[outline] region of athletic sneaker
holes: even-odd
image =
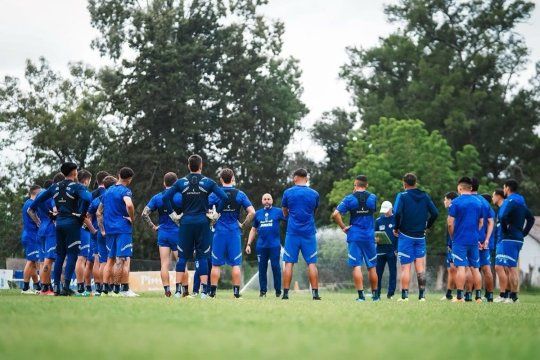
[[[493,302],[498,303],[504,303],[506,300],[507,299],[500,296],[496,297],[493,301]]]
[[[456,298],[455,298],[450,302],[455,303],[465,303],[465,300],[462,298],[460,299]]]
[[[445,296],[444,296],[439,300],[442,301],[451,301],[452,299],[453,298],[448,298]]]
[[[266,297],[266,292],[262,291],[261,290],[259,297],[261,298]]]
[[[280,299],[285,300],[289,300],[289,296],[287,294],[283,294],[282,298]]]
[[[190,294],[189,293],[188,298],[197,298],[199,295],[200,294],[195,292]]]
[[[408,302],[409,300],[409,298],[400,298],[396,301],[401,302]]]
[[[365,302],[365,298],[358,298],[354,301],[359,302]]]
[[[68,289],[63,288],[60,292],[59,295],[60,296],[74,296],[75,294],[76,293],[72,290],[68,288]]]
[[[55,294],[53,290],[46,290],[48,291],[44,291],[40,292],[40,295],[47,296],[54,296]]]
[[[168,291],[165,291],[164,295],[166,296],[164,297],[171,297],[172,295],[171,291],[170,290],[166,290]]]
[[[88,297],[92,295],[89,292],[85,291],[81,293],[80,292],[76,292],[75,295],[77,297]]]
[[[200,299],[203,300],[213,299],[213,298],[209,296],[209,295],[205,293],[201,293],[200,295]]]
[[[34,290],[30,288],[26,290],[22,290],[21,293],[21,294],[30,295],[36,295],[37,292]]]
[[[506,298],[504,303],[512,304],[520,302],[519,301],[519,299],[515,300],[515,301],[510,298]]]
[[[393,300],[394,299],[394,295],[387,295],[387,299],[389,300]]]
[[[240,296],[233,296],[233,300],[243,300],[243,298],[240,294]]]
[[[99,292],[97,291],[91,294],[93,295],[91,296],[96,297],[100,297],[102,294],[102,292]]]
[[[426,298],[424,297],[423,297],[419,299],[419,302],[426,302]]]
[[[109,295],[111,297],[120,297],[124,296],[120,293],[117,293],[113,291],[114,292],[110,292]]]
[[[127,291],[122,291],[120,292],[121,296],[126,297],[139,297],[139,295],[134,292],[130,289]]]
[[[190,293],[188,292],[182,292],[182,298],[188,298],[190,297]]]
[[[479,304],[483,302],[482,298],[477,298],[476,297],[475,302]]]
[[[275,295],[277,298],[281,297],[282,293],[281,291],[276,291]]]

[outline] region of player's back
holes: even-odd
[[[52,199],[48,199],[38,205],[37,209],[37,213],[40,220],[41,224],[38,231],[38,235],[44,235],[49,234],[54,232],[54,224],[51,218],[51,213],[53,209],[54,205],[54,201]]]
[[[314,190],[306,186],[296,185],[284,191],[282,202],[282,206],[288,209],[289,215],[287,230],[288,233],[302,235],[311,235],[316,233],[314,214],[319,202],[319,194]]]
[[[38,227],[28,214],[28,210],[32,204],[34,200],[30,199],[28,199],[24,202],[22,210],[23,226],[23,237],[26,236],[32,236],[32,237],[36,236],[38,231]]]
[[[399,231],[409,236],[424,236],[424,233],[428,219],[439,214],[428,194],[420,189],[415,188],[413,189],[409,189],[398,194],[395,202],[396,216],[399,216]]]
[[[218,186],[213,180],[206,177],[201,174],[192,173],[180,179],[173,185],[182,195],[182,206],[183,216],[181,222],[186,224],[189,223],[207,223],[206,215],[205,215],[209,208],[209,201],[208,199],[214,187]]]
[[[475,195],[464,194],[453,200],[449,208],[449,215],[454,217],[454,233],[453,238],[454,242],[465,245],[475,245],[479,242],[477,237],[478,231],[479,221],[483,216],[483,206],[479,199]]]
[[[242,191],[234,187],[222,187],[222,189],[227,194],[228,198],[224,200],[219,199],[217,195],[211,194],[209,198],[209,206],[217,205],[217,210],[221,215],[216,223],[215,230],[220,231],[224,230],[229,231],[239,231],[238,221],[239,221],[241,208],[246,209],[252,205],[246,194]]]
[[[163,191],[153,196],[149,203],[151,210],[157,210],[159,218],[158,221],[159,228],[158,231],[174,232],[178,232],[178,227],[171,218],[168,210],[164,203],[163,199],[163,195],[165,191]],[[181,207],[181,195],[177,192],[173,197],[173,207],[177,213],[182,212]]]
[[[108,189],[102,196],[101,201],[103,205],[103,221],[106,233],[109,234],[132,233],[131,223],[127,218],[129,217],[124,199],[125,196],[131,197],[132,195],[131,190],[127,187],[121,184],[115,184]]]

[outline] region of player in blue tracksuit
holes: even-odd
[[[132,192],[129,186],[134,176],[134,172],[131,168],[123,167],[118,171],[118,182],[109,188],[101,197],[101,203],[97,210],[98,225],[105,236],[107,251],[107,260],[106,267],[104,271],[105,277],[109,277],[112,268],[113,288],[113,292],[109,295],[114,296],[134,297],[139,296],[129,289],[129,282],[130,262],[133,252],[133,239],[132,237],[135,208],[132,199]]]
[[[21,237],[21,242],[24,248],[26,261],[23,273],[23,279],[24,285],[22,290],[22,294],[34,294],[42,289],[37,288],[34,290],[29,287],[30,278],[33,278],[34,286],[38,286],[38,280],[37,273],[41,250],[41,245],[38,236],[38,227],[39,221],[35,223],[28,213],[28,209],[32,206],[38,193],[41,191],[41,187],[37,185],[34,185],[29,188],[29,197],[25,202],[22,209],[23,229]]]
[[[163,200],[171,217],[178,222],[178,215],[174,212],[172,201],[174,194],[182,193],[182,211],[183,215],[179,222],[179,259],[176,266],[177,276],[182,278],[186,268],[187,261],[192,258],[195,250],[196,267],[199,271],[201,284],[204,284],[201,298],[207,298],[208,286],[208,264],[207,259],[210,255],[210,251],[212,243],[212,234],[207,216],[209,209],[208,199],[211,193],[215,193],[219,198],[224,200],[228,198],[226,193],[212,180],[201,174],[203,166],[202,158],[198,155],[191,155],[188,160],[188,167],[190,174],[178,180],[168,189],[163,193]]]
[[[37,214],[40,220],[40,226],[38,232],[38,236],[42,247],[41,258],[42,266],[40,270],[40,276],[42,284],[42,289],[41,294],[50,296],[55,294],[51,283],[51,272],[56,256],[56,234],[55,225],[53,220],[56,212],[55,204],[53,199],[49,199],[38,206],[37,210]],[[44,185],[44,191],[54,184],[64,180],[65,176],[61,173],[59,173],[54,176],[53,180],[47,180]]]
[[[58,214],[56,220],[56,239],[57,241],[56,252],[57,257],[54,266],[54,279],[55,295],[59,295],[68,296],[73,294],[70,288],[71,279],[73,275],[81,241],[80,240],[80,228],[84,220],[81,216],[81,213],[86,213],[88,207],[91,201],[91,194],[83,185],[76,183],[77,175],[77,165],[73,163],[69,162],[61,165],[61,172],[65,175],[65,180],[53,185],[48,189],[37,196],[34,202],[30,207],[30,214],[35,221],[40,222],[35,213],[41,203],[53,197]],[[62,269],[66,259],[66,264],[64,276],[64,286],[62,289],[60,284]]]
[[[289,300],[289,290],[292,277],[294,264],[298,262],[298,258],[300,250],[308,266],[308,271],[309,279],[312,290],[312,296],[313,300],[321,300],[318,291],[318,271],[316,266],[317,258],[317,247],[315,218],[314,216],[319,204],[319,194],[308,186],[308,174],[306,169],[297,169],[293,174],[293,181],[295,185],[285,190],[282,197],[282,208],[284,216],[288,218],[284,250],[283,260],[285,264],[283,272],[283,300]]]
[[[169,172],[164,175],[163,183],[165,190],[153,196],[144,209],[142,214],[142,218],[157,235],[157,243],[159,250],[161,264],[161,268],[160,272],[166,298],[171,296],[169,274],[170,261],[172,256],[175,262],[178,258],[178,245],[179,229],[177,224],[170,218],[166,207],[163,202],[163,193],[173,185],[178,180],[176,173]],[[176,288],[175,297],[188,296],[187,272],[184,272],[184,278],[176,279]],[[181,195],[177,192],[173,197],[173,205],[177,213],[181,213]],[[157,210],[159,215],[158,225],[155,225],[150,218],[150,214]]]
[[[493,243],[491,253],[491,258],[493,270],[494,278],[494,283],[497,283],[497,273],[495,265],[496,261],[496,252],[497,246],[500,241],[502,236],[501,232],[501,228],[499,218],[500,211],[505,199],[505,195],[504,190],[501,188],[495,190],[492,195],[492,204],[496,206],[495,213],[495,226],[493,239]],[[504,301],[509,297],[510,291],[507,287],[503,290],[505,291],[501,290],[500,295],[493,302],[499,302]],[[505,272],[506,278],[508,275],[507,268]]]
[[[519,258],[519,254],[523,245],[524,237],[526,237],[534,224],[535,220],[527,206],[523,197],[517,193],[518,188],[518,184],[515,180],[511,179],[505,182],[503,187],[506,198],[499,212],[499,219],[501,230],[501,240],[497,245],[496,266],[496,270],[499,277],[501,289],[510,288],[510,296],[507,302],[518,302],[519,272],[517,268]],[[505,269],[508,271],[508,277],[506,274]]]
[[[93,264],[93,256],[91,246],[91,239],[93,235],[97,233],[97,229],[94,228],[89,215],[81,211],[81,215],[88,219],[81,228],[81,244],[79,254],[76,265],[75,271],[77,282],[77,289],[76,296],[82,296],[86,297],[92,295],[91,280],[91,276],[85,281],[85,273],[88,271],[90,275],[92,271],[88,269],[88,265]],[[78,172],[78,183],[88,188],[91,182],[92,174],[86,170],[82,170]],[[85,283],[86,281],[86,289],[85,287]]]
[[[94,262],[92,270],[96,289],[95,296],[107,295],[112,285],[112,280],[109,275],[106,279],[105,276],[105,269],[108,255],[105,237],[100,230],[95,235]],[[99,227],[97,216],[97,211],[101,202],[102,195],[106,192],[107,189],[116,184],[118,180],[114,176],[108,175],[99,182],[99,187],[92,193],[94,197],[88,210],[94,228],[98,229]]]
[[[479,271],[480,263],[478,231],[483,227],[484,210],[483,205],[479,198],[472,193],[472,180],[467,177],[462,177],[458,182],[458,191],[461,195],[452,201],[448,210],[448,230],[452,240],[452,251],[454,264],[457,269],[456,277],[457,299],[453,299],[454,302],[465,302],[463,297],[467,267],[471,269],[473,286],[476,293],[476,301],[481,303],[481,276]]]
[[[240,298],[240,293],[241,271],[240,267],[242,260],[242,246],[241,241],[242,229],[251,222],[255,214],[255,210],[246,194],[240,190],[235,188],[235,180],[234,173],[231,169],[225,168],[220,172],[220,181],[223,189],[229,198],[223,200],[213,193],[209,199],[209,206],[217,206],[217,212],[221,214],[214,227],[215,230],[212,245],[212,256],[211,287],[210,296],[215,297],[222,266],[226,264],[232,267],[231,273],[233,288],[233,294],[235,298]],[[246,217],[243,223],[239,222],[240,213],[243,208],[247,213]]]
[[[381,206],[380,213],[381,214],[375,221],[375,231],[384,231],[391,241],[391,244],[382,244],[377,241],[377,276],[378,280],[379,298],[381,291],[381,284],[385,266],[388,264],[389,272],[389,282],[387,294],[387,299],[392,299],[395,293],[397,278],[397,238],[393,232],[395,225],[395,217],[392,210],[393,210],[392,203],[389,201],[384,201]]]
[[[352,276],[358,295],[357,301],[361,302],[365,301],[363,286],[363,279],[361,267],[364,264],[368,270],[368,275],[372,291],[373,301],[379,301],[378,281],[376,269],[377,259],[377,253],[375,239],[375,226],[373,214],[376,210],[377,197],[373,194],[367,191],[368,183],[368,178],[364,175],[359,175],[354,182],[354,186],[353,193],[346,196],[337,207],[333,213],[332,217],[339,227],[347,234],[348,252],[348,263],[352,268]],[[343,221],[342,214],[345,214],[350,212],[350,225],[346,226]]]
[[[251,255],[251,245],[257,236],[256,254],[257,252],[260,293],[260,297],[265,297],[267,292],[267,273],[268,261],[270,261],[273,275],[274,286],[276,297],[281,297],[281,268],[280,264],[281,244],[281,238],[280,223],[287,220],[284,216],[281,208],[273,206],[273,199],[271,195],[267,193],[262,196],[262,202],[263,208],[256,211],[246,246],[246,253]]]
[[[398,194],[394,203],[394,212],[396,220],[396,224],[394,232],[398,237],[398,255],[401,265],[401,281],[402,297],[397,301],[408,301],[408,290],[410,278],[411,263],[414,262],[417,276],[419,291],[419,301],[425,301],[424,295],[426,283],[425,272],[426,240],[425,233],[434,223],[438,215],[438,211],[428,194],[417,188],[417,176],[411,173],[407,173],[403,178],[403,184],[405,191]]]
[[[447,291],[445,297],[441,298],[441,300],[453,300],[452,291],[455,287],[456,288],[455,284],[456,268],[453,261],[452,250],[452,240],[449,234],[447,228],[446,233],[446,248],[447,256],[446,254],[447,277]],[[447,210],[450,206],[452,201],[459,196],[456,192],[452,191],[445,194],[444,201],[444,205]]]

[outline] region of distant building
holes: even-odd
[[[521,279],[523,284],[540,287],[540,216],[535,216],[535,223],[528,236],[524,240],[523,248],[520,254],[520,258],[519,265],[522,278]]]

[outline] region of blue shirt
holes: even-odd
[[[31,208],[32,203],[33,205],[34,200],[30,199],[27,199],[23,205],[22,209],[23,229],[23,238],[26,236],[34,238],[37,236],[38,231],[38,227],[37,225],[28,214],[27,212],[29,208]]]
[[[252,205],[246,194],[238,189],[236,196],[235,201],[238,206],[237,208],[232,210],[225,208],[226,199],[221,199],[214,193],[209,196],[209,207],[216,205],[217,211],[221,214],[215,225],[215,232],[228,231],[235,231],[240,232],[240,228],[238,222],[240,215],[240,209],[242,208],[246,209]],[[233,191],[235,187],[222,187],[222,190],[226,193]]]
[[[126,234],[132,234],[132,225],[130,221],[125,218],[130,216],[127,211],[126,204],[124,201],[124,197],[132,198],[132,191],[127,187],[120,184],[115,184],[107,189],[107,191],[102,195],[101,200],[103,207],[103,225],[107,235],[128,233]]]
[[[316,230],[314,214],[319,204],[319,194],[314,190],[305,185],[294,185],[294,186],[285,190],[282,200],[282,206],[288,209],[289,212],[287,228],[287,233],[292,235],[309,236],[316,234]]]
[[[379,216],[375,221],[375,231],[384,231],[392,242],[392,244],[385,244],[377,245],[377,252],[384,251],[395,251],[397,248],[397,244],[398,238],[394,235],[393,231],[395,226],[395,215],[393,214],[388,217],[384,215]]]
[[[489,244],[488,246],[489,250],[494,250],[496,247],[496,240],[497,224],[495,223],[489,240]],[[490,213],[489,217],[494,219],[494,223],[496,215],[495,212],[491,207],[490,205],[490,210],[489,208]]]
[[[258,239],[256,245],[257,249],[264,248],[271,248],[281,246],[280,221],[284,221],[288,220],[284,217],[282,209],[277,207],[270,207],[269,209],[263,208],[256,211],[253,221],[253,227],[257,229]]]
[[[51,185],[47,190],[40,192],[31,206],[32,210],[37,211],[38,206],[52,197],[54,199],[54,203],[58,213],[56,220],[56,226],[60,226],[78,224],[82,224],[84,218],[73,214],[82,214],[86,213],[92,199],[92,196],[86,187],[79,183],[67,179],[58,183]],[[65,187],[65,192],[67,196],[64,199],[60,192],[61,187]]]
[[[182,206],[183,216],[180,222],[182,224],[195,224],[208,223],[208,219],[206,218],[206,214],[209,208],[209,204],[208,199],[211,193],[215,193],[220,199],[227,200],[227,194],[212,180],[200,174],[190,173],[186,177],[179,179],[168,189],[163,194],[163,201],[170,214],[174,210],[171,202],[175,193],[181,193],[182,197]]]
[[[47,199],[49,200],[43,202],[38,205],[37,210],[37,214],[39,218],[41,223],[38,232],[38,236],[51,236],[55,234],[55,226],[50,216],[50,215],[53,210],[54,206],[54,201],[51,199]]]
[[[153,196],[146,206],[152,211],[158,210],[159,216],[159,224],[158,232],[169,233],[178,233],[179,229],[175,222],[170,218],[170,214],[164,204],[163,199],[163,191]],[[182,203],[181,204],[182,196],[178,193],[173,194],[173,205],[175,209],[181,209]]]
[[[520,195],[516,193],[509,195],[505,201],[504,210],[501,208],[502,215],[499,216],[501,226],[502,240],[514,240],[523,241],[524,237],[527,236],[535,221],[535,219],[530,211],[527,207],[523,197]]]
[[[356,211],[360,209],[360,203],[354,194],[347,195],[337,207],[338,211],[343,214],[349,212],[351,213],[350,224],[351,226],[347,232],[347,242],[365,241],[369,241],[373,242],[375,237],[375,223],[373,215],[376,209],[377,196],[366,191],[365,192],[367,196],[366,205],[369,210],[368,214],[361,216],[358,215]]]
[[[405,235],[412,237],[424,237],[426,229],[431,227],[438,216],[438,211],[428,194],[419,189],[415,188],[402,192],[397,195],[394,204],[394,211],[396,222],[396,229]]]
[[[449,216],[454,217],[454,232],[452,237],[453,243],[463,245],[478,245],[478,236],[477,238],[479,222],[483,215],[482,203],[480,201],[475,195],[464,194],[452,200],[448,212]]]
[[[487,232],[488,224],[488,219],[493,219],[493,216],[491,211],[489,210],[492,210],[490,205],[484,197],[479,194],[474,194],[479,201],[481,202],[482,206],[482,212],[483,224],[482,228],[478,230],[478,242],[483,243],[484,243]]]

